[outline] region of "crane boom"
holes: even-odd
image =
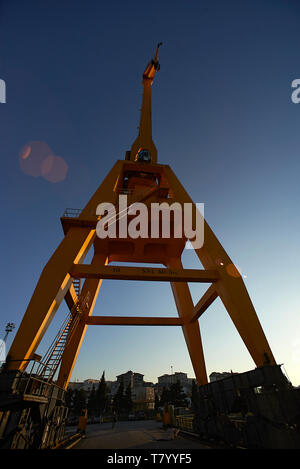
[[[152,138],[152,125],[151,102],[151,88],[156,71],[160,70],[160,65],[158,61],[158,52],[163,42],[158,43],[154,57],[148,64],[145,69],[143,75],[142,84],[144,88],[143,93],[143,98],[140,118],[139,133],[131,148],[129,160],[138,161],[141,152],[143,156],[147,155],[148,162],[157,163],[157,150]]]

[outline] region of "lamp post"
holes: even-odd
[[[13,331],[12,330],[16,327],[14,323],[7,323],[5,331],[6,333],[3,339],[4,343],[5,342],[7,338],[9,333]]]
[[[0,361],[3,362],[5,361],[5,357],[4,360],[1,359],[2,353],[4,357],[5,355],[5,344],[9,333],[16,327],[14,323],[7,323],[5,330],[5,334],[3,339],[4,340],[0,341]]]

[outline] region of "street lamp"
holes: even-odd
[[[5,331],[6,333],[3,340],[5,342],[9,333],[13,331],[12,330],[16,327],[14,323],[7,323]]]
[[[0,341],[0,360],[3,361],[1,358],[2,353],[4,352],[5,355],[5,344],[9,333],[16,327],[14,323],[7,323],[5,330],[5,334],[3,339],[4,340]]]

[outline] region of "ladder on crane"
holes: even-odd
[[[64,350],[74,331],[80,319],[89,308],[90,293],[88,291],[85,296],[82,295],[78,297],[78,301],[74,304],[56,336],[45,355],[42,362],[39,365],[37,369],[36,374],[39,378],[45,381],[52,381],[60,364]]]

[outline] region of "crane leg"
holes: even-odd
[[[70,227],[65,237],[56,250],[44,268],[19,328],[12,345],[8,353],[6,363],[8,369],[17,370],[24,370],[37,348],[62,300],[70,288],[72,281],[69,272],[74,263],[81,263],[92,244],[96,236],[96,230],[89,227],[79,225]],[[118,160],[113,167],[81,213],[80,218],[84,219],[87,217],[95,216],[98,204],[104,201],[114,203],[116,195],[113,190],[122,167],[123,161]]]
[[[236,270],[231,260],[207,223],[204,219],[204,243],[202,247],[194,250],[205,269],[213,269],[218,270],[221,279],[214,284],[217,292],[236,328],[256,365],[261,366],[268,364],[272,365],[276,364],[275,360],[256,313],[244,283],[240,274]],[[182,204],[185,203],[192,203],[196,211],[195,205],[173,172],[170,167],[166,167],[166,174],[175,196],[175,200]],[[193,229],[197,228],[194,223]]]
[[[186,282],[171,282],[171,286],[173,293],[179,316],[181,318],[187,323],[182,326],[183,332],[191,360],[197,381],[199,386],[208,383],[205,362],[199,325],[198,321],[194,322],[189,322],[193,314],[194,306],[189,288]],[[171,258],[173,259],[169,259],[168,267],[172,269],[183,269],[182,264],[180,259]]]
[[[92,315],[94,307],[102,281],[102,279],[94,279],[90,278],[85,280],[82,290],[82,296],[84,297],[89,291],[90,295],[90,303],[85,316],[81,318],[70,340],[66,345],[63,355],[57,382],[58,386],[67,389],[68,384],[79,352],[86,332],[87,326],[86,321],[87,317]],[[106,265],[108,260],[105,254],[100,253],[94,255],[91,264],[94,265]]]
[[[95,238],[95,231],[88,228],[76,227],[70,229],[44,268],[14,340],[7,356],[7,365],[8,369],[21,370],[25,369],[29,360],[34,353],[49,325],[54,315],[70,286],[72,281],[69,272],[73,263],[81,262],[84,258]]]

